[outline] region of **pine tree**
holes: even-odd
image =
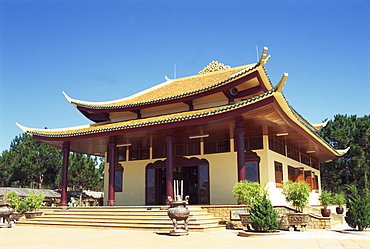
[[[277,230],[278,226],[278,213],[274,210],[270,200],[268,199],[267,194],[264,194],[264,195],[260,197],[258,201],[251,207],[249,212],[251,213],[249,220],[254,230],[258,231],[269,232],[273,232]]]
[[[330,162],[320,164],[322,188],[337,193],[344,191],[344,185],[347,184],[354,183],[359,187],[368,185],[370,182],[370,115],[362,117],[358,117],[354,115],[349,116],[345,115],[336,115],[333,121],[330,121],[327,126],[320,131],[320,135],[330,144],[336,149],[344,149],[350,147],[350,150],[343,156]]]
[[[349,197],[350,208],[346,214],[345,220],[349,226],[355,229],[357,228],[361,231],[369,227],[370,227],[370,192],[368,188],[363,189],[360,193],[355,185],[351,185],[347,187],[351,193]]]

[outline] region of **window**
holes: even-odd
[[[120,164],[116,164],[115,169],[115,184],[114,188],[115,192],[122,192],[123,190],[123,168]]]
[[[196,155],[199,155],[200,153],[200,142],[193,142],[195,143],[182,144],[176,145],[175,150],[175,155],[178,156]]]
[[[296,168],[289,166],[288,167],[288,180],[290,180],[294,182],[296,182],[303,181],[304,179],[303,172],[303,168]]]
[[[215,153],[230,152],[230,140],[219,140],[217,141],[213,141],[205,142],[204,145],[204,153],[207,154]]]
[[[297,161],[301,161],[298,159],[300,158],[299,154],[300,154],[298,150],[297,150],[292,147],[288,146],[287,149],[287,155],[288,157],[293,159]]]
[[[316,162],[316,160],[311,158],[311,167],[316,168],[314,169],[319,169],[319,165],[317,160]]]
[[[263,141],[262,137],[248,137],[250,138],[245,138],[245,149],[248,150],[263,149]]]
[[[310,171],[304,171],[304,178],[306,182],[310,187],[312,190],[313,188],[313,183],[312,172]]]
[[[283,155],[286,155],[285,144],[284,142],[280,141],[277,140],[270,137],[269,138],[269,149]]]
[[[117,161],[126,161],[126,154],[127,148],[125,147],[118,147],[117,150]]]
[[[301,155],[301,161],[302,163],[307,165],[310,166],[310,157],[306,155],[302,154]]]
[[[129,159],[130,161],[135,160],[140,160],[149,159],[149,148],[141,148],[139,149],[130,149],[129,154]]]
[[[246,163],[245,161],[246,171],[246,180],[253,182],[259,182],[259,165],[258,161],[247,161]]]
[[[277,162],[275,162],[275,177],[276,187],[282,187],[283,177],[283,165],[281,163]]]
[[[151,157],[156,158],[165,158],[165,147],[163,146],[159,147],[154,147],[153,150],[153,156]]]

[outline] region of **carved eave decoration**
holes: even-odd
[[[198,75],[200,75],[212,72],[223,70],[230,69],[231,67],[218,62],[219,61],[213,61],[207,65],[203,70],[198,73]]]

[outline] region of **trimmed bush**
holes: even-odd
[[[250,216],[249,220],[253,229],[257,231],[268,232],[273,232],[277,230],[278,226],[278,213],[274,210],[270,200],[269,201],[268,197],[266,193],[264,195],[258,198],[255,204],[251,206],[250,211]]]
[[[252,206],[256,201],[259,197],[263,196],[264,192],[265,192],[262,188],[260,184],[257,182],[252,182],[245,180],[246,181],[241,181],[236,183],[233,189],[232,193],[234,197],[238,203],[243,203],[247,206]]]
[[[370,191],[366,188],[360,193],[355,185],[351,185],[347,187],[351,193],[349,197],[349,201],[350,207],[346,214],[345,220],[349,226],[360,231],[362,231],[370,226]]]

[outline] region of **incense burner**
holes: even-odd
[[[174,226],[174,230],[170,231],[170,235],[174,235],[179,236],[184,235],[188,235],[188,225],[190,212],[188,208],[185,206],[188,204],[189,196],[186,196],[184,201],[180,198],[177,200],[173,200],[169,195],[168,199],[170,206],[168,210],[168,215],[170,219],[171,219]],[[178,228],[178,221],[184,221],[184,229]]]

